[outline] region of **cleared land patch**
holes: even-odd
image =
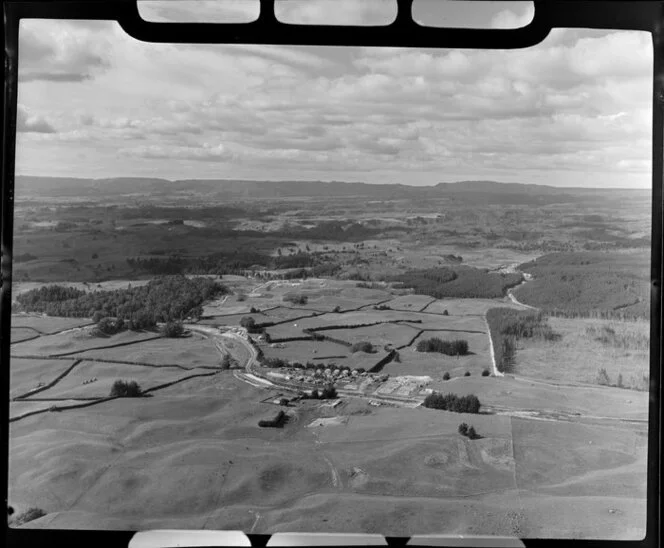
[[[199,335],[193,335],[189,337],[177,338],[161,338],[154,340],[150,340],[127,346],[96,350],[90,350],[77,355],[77,357],[115,360],[128,362],[147,363],[157,365],[180,365],[187,368],[202,366],[218,366],[220,362],[219,352],[211,340]]]
[[[202,369],[186,371],[178,368],[138,366],[121,364],[84,361],[75,367],[72,372],[61,380],[54,386],[40,393],[39,396],[45,398],[99,398],[108,397],[113,384],[117,379],[137,381],[141,388],[145,390],[195,374],[210,373],[209,370]]]
[[[446,309],[450,315],[454,316],[471,315],[484,315],[489,308],[506,307],[518,309],[526,308],[516,304],[507,298],[495,299],[457,299],[451,298],[435,301],[426,308],[425,312],[442,314]]]
[[[102,347],[120,344],[131,344],[158,337],[155,332],[143,332],[125,331],[112,336],[94,336],[89,329],[85,328],[60,334],[44,336],[33,340],[23,342],[12,346],[12,354],[18,356],[39,356],[62,355]]]
[[[24,327],[12,327],[10,333],[10,340],[12,344],[23,341],[40,336],[41,334],[37,331],[32,328]]]
[[[74,364],[75,359],[53,360],[29,359],[16,358],[12,357],[10,361],[10,399],[24,394],[29,391],[40,387],[39,384],[44,385],[54,380],[68,369]]]
[[[632,322],[576,318],[572,319],[556,317],[549,317],[549,323],[554,330],[562,335],[562,339],[554,342],[522,339],[516,353],[516,373],[523,376],[559,381],[596,383],[598,371],[602,368],[606,370],[611,384],[617,384],[618,376],[622,375],[624,386],[647,389],[649,372],[649,322],[644,321]],[[601,341],[603,328],[610,328],[616,336],[614,345],[611,340]],[[629,345],[630,340],[643,342],[634,346]]]
[[[347,329],[338,329],[327,331],[322,331],[318,333],[330,336],[353,343],[364,341],[368,341],[376,347],[382,347],[386,345],[391,345],[396,347],[408,344],[417,333],[417,330],[408,326],[397,324],[385,323],[372,326]]]
[[[285,343],[278,343],[275,345],[264,345],[260,347],[263,349],[264,355],[268,358],[279,358],[291,361],[297,361],[301,363],[318,360],[328,357],[337,357],[342,356],[345,358],[349,357],[351,353],[349,347],[329,341],[293,341]]]
[[[635,462],[637,439],[636,433],[625,428],[544,422],[536,422],[513,418],[512,425],[517,480],[519,487],[532,489],[549,484],[559,483],[592,471],[612,469]],[[645,459],[642,463],[643,485],[645,491]]]
[[[29,413],[44,411],[53,407],[54,406],[59,407],[79,404],[82,402],[75,400],[66,400],[54,402],[55,401],[37,401],[23,400],[21,401],[14,401],[10,402],[10,419],[13,419]]]
[[[200,321],[201,324],[224,325],[239,325],[242,318],[249,317],[253,318],[257,324],[273,321],[273,319],[263,313],[253,313],[249,312],[247,313],[215,316],[210,318],[206,318]]]
[[[474,375],[469,377],[460,376],[449,381],[431,382],[431,388],[444,393],[451,392],[459,395],[476,394],[480,400],[483,409],[491,408],[495,412],[499,413],[504,410],[537,411],[554,414],[559,413],[570,414],[569,420],[574,420],[575,415],[580,418],[597,417],[606,417],[630,420],[647,420],[648,412],[648,394],[643,392],[628,391],[616,388],[578,385],[558,385],[520,378],[502,377],[483,377]]]
[[[404,295],[395,298],[383,304],[395,310],[401,309],[411,311],[419,311],[434,300],[433,298],[425,295]]]
[[[383,368],[382,372],[392,375],[429,375],[434,380],[442,382],[442,378],[445,373],[449,373],[452,378],[463,376],[467,370],[473,375],[480,375],[483,368],[490,368],[490,363],[477,356],[464,356],[456,357],[435,353],[421,353],[409,348],[399,351],[400,362],[392,361]]]
[[[29,327],[45,334],[49,334],[59,332],[64,330],[91,324],[92,320],[88,318],[75,318],[61,317],[45,316],[33,314],[13,314],[11,317],[11,324],[12,328],[25,327]]]

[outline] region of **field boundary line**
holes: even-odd
[[[191,375],[166,383],[144,390],[142,394],[147,394],[161,389],[166,388],[179,383],[193,378],[202,377],[206,377],[216,375],[220,373],[220,371],[216,371],[211,373],[203,373],[199,374]]]
[[[412,338],[407,344],[397,347],[397,349],[401,350],[401,349],[409,347],[426,331],[424,330],[419,330]]]
[[[24,394],[11,399],[15,401],[24,399],[29,396],[39,393],[51,388],[57,384],[61,380],[71,372],[77,365],[81,363],[82,359],[76,359],[72,365],[50,382],[42,386],[27,392]]]
[[[18,343],[28,342],[36,339],[41,337],[43,335],[39,334],[37,334],[33,336],[19,341],[12,341],[11,340],[10,345],[20,344]]]
[[[98,363],[110,363],[114,364],[135,366],[142,367],[169,368],[177,368],[186,371],[191,371],[199,368],[206,369],[219,369],[218,367],[212,366],[196,366],[192,368],[188,368],[177,364],[153,364],[145,362],[139,362],[98,358],[94,357],[82,356],[77,360]],[[22,359],[56,360],[60,360],[63,361],[73,359],[68,357],[39,356],[37,355],[28,355],[26,356],[11,356],[11,358]]]
[[[433,298],[432,299],[432,300],[421,308],[418,312],[422,312],[429,306],[438,300],[439,299]]]
[[[78,354],[83,352],[95,350],[100,350],[128,346],[141,343],[159,339],[164,338],[160,335],[148,338],[137,341],[130,341],[109,345],[99,346],[78,350],[62,353],[52,354],[47,357],[63,357],[71,355]]]
[[[19,416],[15,417],[9,419],[9,422],[14,422],[27,417],[39,414],[51,412],[58,412],[71,409],[74,409],[87,407],[115,399],[120,399],[116,396],[108,397],[95,399],[95,400],[80,404],[75,404],[70,406],[66,406],[50,408],[29,412]]]
[[[269,308],[262,309],[258,312],[253,313],[249,311],[245,312],[241,312],[222,314],[213,314],[205,315],[201,316],[201,320],[219,318],[233,316],[244,314],[261,314],[265,312],[273,310],[282,306],[278,305]],[[286,308],[285,306],[281,308]]]

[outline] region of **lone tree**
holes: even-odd
[[[482,372],[482,376],[488,376],[490,375],[490,371],[488,369],[484,369]]]
[[[472,440],[481,438],[480,437],[478,433],[477,435],[477,433],[473,426],[470,426],[468,429],[467,434],[468,438]]]
[[[451,377],[449,372],[445,372],[443,376],[443,380],[449,380]]]
[[[249,330],[254,328],[256,324],[255,319],[249,316],[246,316],[241,318],[240,322],[240,326],[245,328]]]
[[[132,381],[116,380],[113,385],[109,395],[112,397],[139,397],[143,395],[143,393],[140,387],[136,381]]]
[[[458,431],[461,435],[466,436],[468,432],[468,425],[465,423],[461,423],[458,428]]]
[[[233,368],[237,366],[237,361],[234,359],[232,357],[229,353],[225,353],[223,357],[221,363],[221,369],[223,370],[227,370],[231,368]]]

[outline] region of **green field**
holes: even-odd
[[[112,345],[137,343],[159,336],[154,332],[141,332],[125,331],[112,336],[94,336],[88,328],[59,334],[43,336],[37,339],[19,343],[12,345],[12,355],[19,356],[48,356],[75,353],[100,347]]]
[[[219,365],[220,356],[218,350],[210,340],[199,335],[194,335],[183,338],[162,338],[146,341],[133,345],[97,350],[90,350],[77,355],[77,357],[86,358],[104,359],[160,365],[180,365],[187,368],[202,366],[214,367]]]
[[[192,369],[187,371],[173,367],[154,367],[84,361],[79,364],[55,386],[40,393],[40,397],[49,398],[102,398],[109,397],[113,383],[117,380],[134,380],[145,390],[195,374],[211,373],[206,369]],[[95,382],[83,383],[96,378]]]
[[[13,314],[11,317],[11,328],[29,327],[39,332],[47,334],[54,333],[81,326],[92,324],[92,320],[85,318],[76,318],[54,317],[31,314]]]
[[[75,361],[75,359],[52,360],[40,359],[23,359],[11,357],[10,366],[10,398],[16,397],[38,387],[40,383],[46,384],[54,380],[68,369]]]

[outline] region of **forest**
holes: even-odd
[[[496,298],[503,297],[508,289],[517,285],[523,280],[522,275],[517,273],[509,274],[499,273],[492,273],[487,270],[464,266],[456,266],[452,268],[438,268],[414,270],[390,278],[391,281],[400,282],[401,287],[413,289],[415,294],[427,295],[438,299],[445,298]]]
[[[164,276],[153,279],[147,285],[111,291],[96,291],[88,292],[56,285],[51,285],[28,291],[17,296],[17,301],[22,309],[28,312],[39,312],[54,316],[79,317],[90,317],[97,322],[106,317],[112,317],[124,320],[129,329],[143,329],[153,327],[158,322],[180,321],[189,316],[200,316],[202,312],[202,304],[206,301],[229,292],[222,284],[205,277],[189,278],[182,276]]]
[[[543,310],[548,314],[572,317],[635,318],[649,318],[650,310],[649,303],[650,299],[649,290],[650,259],[648,250],[628,253],[587,252],[557,253],[545,255],[536,260],[520,265],[519,269],[532,275],[534,279],[516,290],[515,294],[520,301]]]

